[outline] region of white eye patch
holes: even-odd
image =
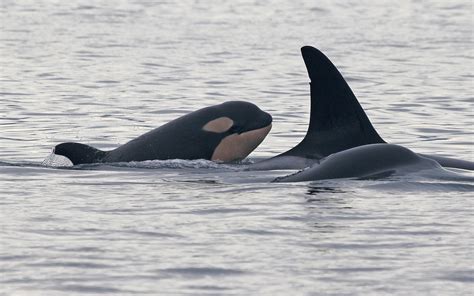
[[[202,129],[209,132],[220,133],[224,132],[228,130],[232,127],[234,123],[233,120],[227,117],[220,117],[211,121],[210,121],[203,126]]]

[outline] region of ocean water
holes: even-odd
[[[1,0],[0,11],[0,295],[472,295],[474,288],[473,182],[466,179],[453,180],[412,174],[376,180],[339,180],[282,184],[268,182],[293,171],[247,172],[232,166],[203,161],[170,160],[60,168],[41,165],[56,144],[67,141],[81,142],[108,150],[186,113],[229,100],[249,100],[274,116],[273,129],[266,139],[250,156],[251,161],[270,157],[294,147],[304,136],[309,118],[309,84],[299,48],[311,44],[326,53],[344,75],[381,136],[389,142],[403,145],[417,152],[474,160],[473,37],[472,1],[260,1],[21,1]],[[472,173],[457,171],[461,175],[473,177]]]

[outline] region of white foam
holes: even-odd
[[[158,160],[136,161],[120,163],[114,163],[113,166],[120,166],[138,168],[173,168],[180,169],[184,168],[199,169],[222,169],[239,170],[243,168],[240,166],[218,163],[213,161],[201,159],[195,160],[172,159],[170,160]]]
[[[68,158],[61,155],[54,154],[52,151],[43,161],[41,164],[42,166],[53,167],[69,167],[73,166],[73,164]]]

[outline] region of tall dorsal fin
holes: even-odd
[[[320,51],[314,47],[304,46],[301,50],[310,80],[311,92],[311,108],[309,128],[305,137],[298,145],[279,156],[296,156],[314,159],[319,159],[334,153],[354,147],[374,143],[385,143],[373,127],[349,86],[332,62]]]

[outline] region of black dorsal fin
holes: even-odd
[[[311,83],[311,108],[309,128],[305,137],[298,145],[279,156],[296,156],[314,159],[320,159],[334,153],[354,147],[374,143],[385,143],[373,127],[349,86],[332,62],[320,51],[314,47],[304,46],[301,50]]]
[[[63,143],[55,146],[54,150],[54,154],[61,155],[66,157],[75,165],[81,164],[96,163],[101,162],[104,157],[106,156],[107,152],[103,151],[87,145],[78,143],[69,142],[67,143]]]

